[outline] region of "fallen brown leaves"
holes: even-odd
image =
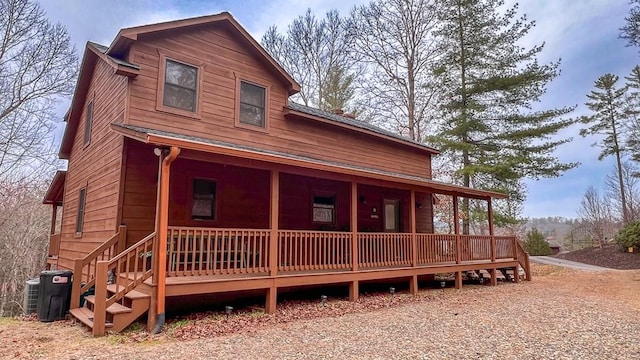
[[[194,339],[221,336],[236,333],[252,333],[264,328],[280,324],[287,324],[295,321],[331,317],[337,317],[352,313],[366,312],[389,308],[411,303],[433,300],[437,298],[445,297],[452,289],[434,290],[427,294],[421,293],[418,297],[407,293],[397,293],[393,295],[380,293],[361,296],[357,302],[351,302],[345,299],[329,299],[324,306],[320,302],[304,301],[288,301],[280,303],[275,314],[267,314],[261,311],[249,310],[235,312],[228,316],[223,312],[209,312],[193,314],[185,317],[169,320],[167,324],[167,337],[182,339]]]

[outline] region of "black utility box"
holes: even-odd
[[[37,310],[39,321],[48,322],[64,319],[69,310],[72,285],[72,271],[63,271],[55,270],[53,271],[44,271],[40,273],[39,296]]]

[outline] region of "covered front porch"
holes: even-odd
[[[497,271],[508,269],[514,274],[514,281],[519,281],[518,266],[524,268],[529,278],[527,255],[514,237],[496,236],[493,227],[492,198],[505,195],[435,182],[429,179],[355,167],[347,165],[220,144],[136,131],[124,133],[135,140],[128,139],[123,212],[124,227],[100,248],[76,262],[74,275],[89,279],[83,287],[74,290],[72,301],[89,286],[96,286],[94,335],[105,331],[95,324],[103,322],[105,311],[132,291],[149,294],[149,327],[162,323],[166,297],[254,290],[264,290],[266,312],[275,312],[278,289],[311,285],[342,284],[349,287],[349,299],[358,300],[360,282],[389,279],[408,280],[411,292],[417,292],[419,277],[441,273],[455,273],[455,288],[462,287],[462,275],[464,271],[485,270],[491,274],[491,284],[497,284]],[[461,235],[458,202],[463,197],[485,201],[488,235]],[[433,220],[434,195],[452,197],[453,233],[436,234]],[[112,274],[117,284],[104,286],[108,281],[107,274]],[[104,260],[104,253],[117,254]]]

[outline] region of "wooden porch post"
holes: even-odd
[[[352,236],[351,256],[352,266],[352,271],[358,271],[358,222],[358,204],[357,183],[352,180],[351,189],[351,213],[350,224]],[[357,301],[359,297],[359,284],[358,280],[354,280],[349,283],[349,301]]]
[[[496,262],[496,240],[494,234],[493,219],[492,200],[490,197],[487,199],[488,207],[488,220],[490,240],[491,258],[491,262],[494,263]],[[495,267],[491,272],[491,285],[493,286],[497,285],[497,270]]]
[[[276,170],[271,170],[271,185],[270,196],[271,200],[270,211],[270,229],[269,256],[270,275],[275,277],[277,274],[278,263],[277,259],[278,251],[278,238],[279,216],[279,172]]]
[[[489,198],[487,199],[488,205],[488,216],[489,234],[491,238],[491,261],[494,262],[496,261],[496,240],[494,234],[493,215],[492,204],[492,200],[493,199]]]
[[[410,195],[410,220],[411,229],[412,262],[412,266],[415,268],[418,264],[417,258],[418,258],[417,250],[418,252],[416,230],[417,226],[416,221],[416,197],[415,190],[411,190]],[[410,287],[410,292],[415,295],[418,293],[418,279],[416,274],[413,274],[411,278]]]
[[[354,181],[352,181],[351,192],[351,223],[350,223],[352,235],[352,245],[351,249],[352,259],[352,271],[358,271],[358,234],[357,230],[358,220],[358,206],[357,183]]]
[[[461,251],[461,242],[459,225],[458,208],[458,199],[457,195],[453,195],[453,210],[454,226],[454,230],[456,241],[456,264],[460,264],[462,260]],[[455,273],[455,288],[458,289],[462,288],[462,274],[460,270]]]
[[[57,203],[53,203],[52,206],[52,215],[51,222],[50,235],[54,235],[56,230],[56,225],[57,213],[58,205]]]
[[[157,266],[154,272],[157,272],[157,290],[156,311],[157,317],[155,326],[152,330],[152,333],[159,333],[164,325],[165,315],[165,305],[167,246],[168,214],[169,198],[170,170],[172,162],[176,159],[180,152],[180,148],[172,146],[168,154],[161,159],[158,193],[159,202],[157,218],[158,222],[156,231],[157,237],[157,262],[153,264]]]
[[[270,226],[269,249],[269,264],[270,274],[273,278],[277,276],[278,266],[278,248],[279,208],[279,172],[276,170],[271,170],[270,191],[270,197],[271,201],[270,206]],[[272,284],[267,290],[265,309],[267,313],[273,313],[276,311],[277,297],[277,287]]]

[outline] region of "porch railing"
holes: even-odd
[[[412,266],[412,235],[407,233],[357,233],[359,253],[359,266],[363,268],[398,266]]]
[[[417,259],[418,265],[423,265],[443,263],[456,263],[456,235],[446,234],[416,234],[417,242]]]
[[[266,273],[269,269],[269,251],[270,229],[215,229],[191,227],[168,227],[168,247],[167,276],[221,275],[256,273]]]
[[[289,230],[278,230],[274,252],[277,258],[269,261],[272,233],[270,229],[222,229],[187,227],[168,227],[167,276],[229,275],[240,274],[255,274],[266,275],[272,273],[270,266],[274,264],[278,273],[330,270],[347,271],[353,268],[353,244],[358,252],[358,268],[367,269],[390,267],[409,267],[422,266],[462,263],[477,261],[492,261],[492,251],[496,259],[519,259],[523,258],[515,247],[514,237],[498,236],[493,236],[415,233],[415,249],[413,233],[359,233],[345,232]]]
[[[278,232],[278,271],[297,271],[312,270],[335,269],[349,269],[351,266],[351,244],[352,234],[347,232],[303,231],[296,231],[282,230]]]
[[[491,236],[469,235],[460,235],[461,241],[461,261],[467,261],[491,260]]]
[[[515,238],[512,236],[495,236],[496,246],[496,259],[507,259],[511,258],[516,259],[517,257],[516,249],[514,246]]]

